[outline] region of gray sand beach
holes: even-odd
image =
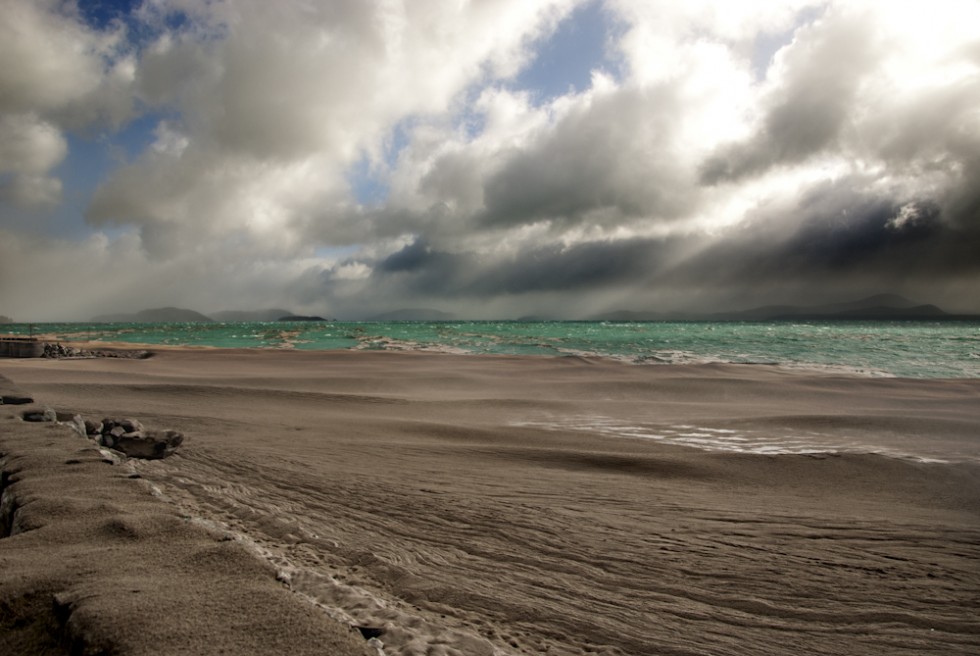
[[[84,643],[85,653],[195,653],[464,654],[974,654],[980,643],[980,380],[871,379],[753,365],[631,366],[597,359],[476,356],[411,353],[247,351],[172,348],[147,359],[4,360],[0,373],[45,406],[86,417],[121,416],[185,433],[185,443],[167,460],[115,462],[65,426],[22,422],[22,406],[4,405],[0,438],[6,502],[17,506],[14,534],[0,540],[0,652],[57,654]],[[350,625],[372,627],[380,641],[368,644]]]

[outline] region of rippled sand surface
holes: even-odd
[[[980,646],[980,382],[854,378],[755,366],[635,366],[578,358],[529,358],[412,353],[168,351],[144,361],[104,360],[4,362],[3,372],[48,405],[82,414],[134,416],[149,426],[176,428],[188,436],[176,457],[139,466],[167,500],[200,523],[225,529],[276,565],[284,581],[337,618],[380,629],[385,654],[974,654]]]

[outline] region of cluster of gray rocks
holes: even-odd
[[[52,359],[71,358],[112,358],[145,359],[152,356],[152,352],[144,350],[83,349],[53,342],[46,342],[43,346],[43,350],[40,357]]]
[[[56,412],[50,408],[27,410],[23,415],[25,421],[43,422],[48,421],[64,423],[82,435],[91,439],[100,446],[118,451],[129,457],[144,459],[162,459],[172,454],[183,443],[183,434],[173,430],[147,430],[139,420],[128,418],[105,418],[100,421],[85,419],[78,415],[67,415]]]

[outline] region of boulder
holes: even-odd
[[[139,432],[145,429],[139,420],[128,418],[109,418],[107,417],[102,420],[103,429],[102,427],[102,434],[110,433],[117,434],[113,432],[118,428],[119,430],[118,435],[135,432]]]
[[[183,435],[176,431],[168,430],[154,431],[141,431],[126,433],[119,436],[111,435],[116,443],[112,447],[130,457],[146,459],[160,459],[171,455],[183,441]]]
[[[138,420],[125,418],[120,420],[117,425],[125,429],[125,433],[133,433],[140,432],[144,430],[142,423]]]

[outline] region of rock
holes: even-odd
[[[48,407],[44,407],[44,408],[25,411],[23,415],[23,420],[31,422],[53,422],[57,421],[57,413],[52,409]]]
[[[19,405],[30,404],[34,402],[34,398],[25,393],[21,393],[13,390],[4,389],[2,394],[0,394],[0,404],[15,405]]]
[[[66,346],[60,343],[44,343],[41,357],[48,358],[60,358],[77,357],[84,354],[81,350],[74,347]]]
[[[147,431],[128,433],[116,437],[114,433],[115,443],[114,448],[130,457],[146,459],[160,459],[171,455],[174,451],[183,441],[183,435],[177,431],[167,430],[165,431]]]
[[[90,436],[101,435],[103,431],[103,422],[96,422],[92,420],[84,420],[85,433]]]
[[[126,418],[118,421],[117,425],[125,429],[126,433],[140,432],[144,430],[142,423],[138,420]]]
[[[32,396],[21,389],[5,376],[0,373],[0,404],[7,405],[16,405],[31,404],[35,402]]]
[[[62,421],[67,425],[77,432],[83,437],[88,437],[88,432],[85,420],[79,415],[74,415],[70,421]]]
[[[110,430],[106,432],[104,430],[103,435],[110,435],[115,438],[120,438],[127,434],[125,428],[119,425],[114,425]]]

